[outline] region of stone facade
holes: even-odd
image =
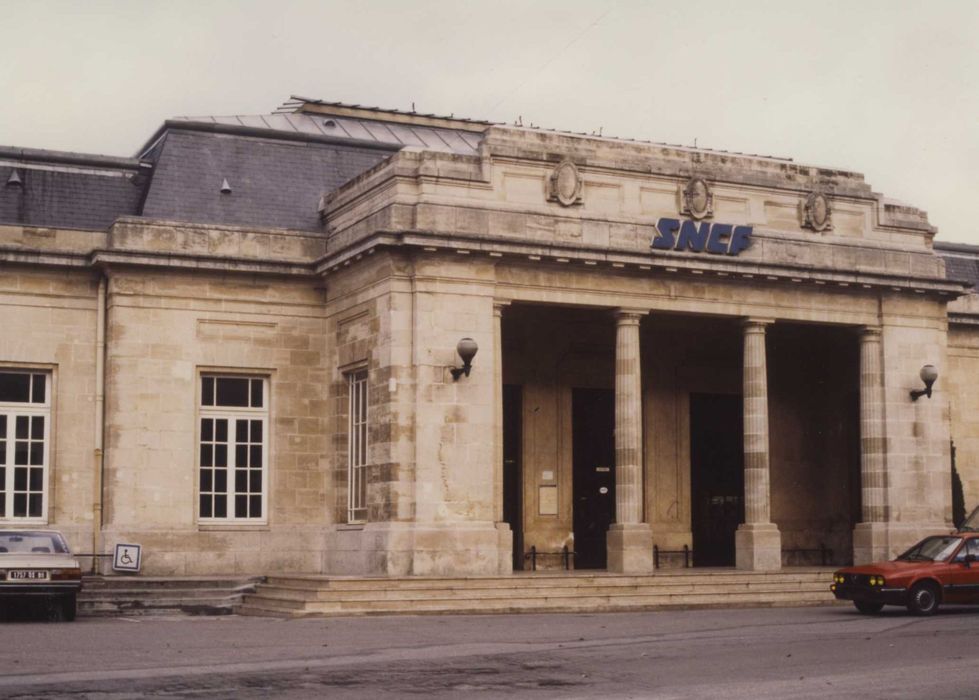
[[[833,563],[889,557],[925,533],[950,527],[952,441],[968,507],[979,501],[979,330],[979,305],[965,283],[948,278],[924,213],[877,196],[858,174],[803,166],[787,161],[309,102],[296,115],[354,130],[357,121],[438,131],[451,148],[404,143],[358,157],[356,175],[322,194],[315,228],[281,228],[211,220],[235,201],[216,187],[198,222],[185,204],[166,219],[167,191],[152,193],[156,215],[121,210],[106,230],[0,223],[1,371],[36,371],[51,377],[50,436],[45,524],[63,529],[78,551],[108,552],[117,541],[142,543],[146,573],[173,574],[291,571],[385,575],[491,574],[525,565],[532,546],[543,568],[559,566],[564,546],[586,564],[585,528],[615,514],[592,544],[604,569],[643,574],[672,564],[683,547],[694,548],[693,563],[707,563],[709,549],[743,569],[768,570],[829,556]],[[606,409],[587,407],[594,421],[612,421],[595,442],[594,465],[580,442],[583,389],[611,398]],[[244,379],[265,398],[209,405],[204,388],[209,378]],[[157,139],[139,162],[90,164],[123,175],[164,162],[166,139]],[[479,343],[471,374],[455,377],[457,341],[467,336]],[[940,367],[931,398],[909,399],[923,363]],[[278,133],[229,127],[226,137],[257,148]],[[2,159],[1,168],[46,168],[53,155]],[[364,142],[317,135],[333,159]],[[234,439],[213,437],[214,417],[240,432]],[[250,178],[248,210],[263,209]],[[215,516],[224,493],[235,517]],[[665,245],[671,220],[679,237]],[[227,447],[229,467],[214,461]]]

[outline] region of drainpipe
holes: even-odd
[[[92,574],[97,573],[98,555],[101,551],[103,513],[104,453],[103,449],[104,435],[105,358],[105,329],[107,277],[103,273],[100,277],[97,298],[95,403],[94,408],[94,462],[95,470],[93,502],[92,551]]]

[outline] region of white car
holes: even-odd
[[[80,563],[72,556],[62,533],[52,530],[0,530],[0,606],[13,609],[34,602],[46,602],[50,612],[67,621],[75,620],[77,594],[82,587]]]

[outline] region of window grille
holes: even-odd
[[[50,374],[43,372],[19,371],[1,371],[0,376],[0,520],[46,521],[47,514],[48,474],[50,434]]]
[[[360,370],[347,375],[349,400],[348,421],[348,523],[363,522],[367,520],[367,486],[368,442],[367,421],[368,417],[367,370]]]
[[[264,522],[267,518],[268,424],[267,379],[258,377],[203,375],[201,381],[199,452],[199,519],[206,522],[240,521],[247,522]]]

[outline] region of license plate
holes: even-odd
[[[12,570],[8,572],[8,580],[31,581],[45,581],[49,580],[49,572],[44,570]]]

